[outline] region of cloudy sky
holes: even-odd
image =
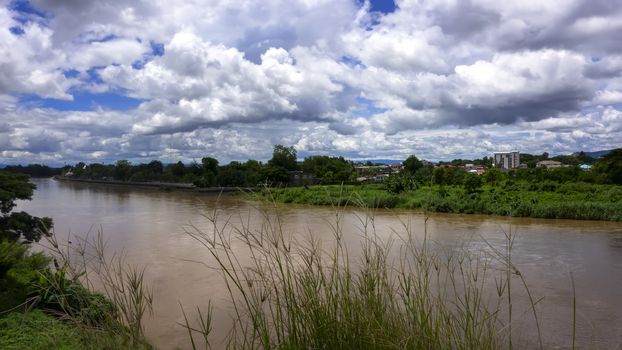
[[[113,162],[118,159],[188,161],[210,155],[222,161],[269,158],[274,144],[295,145],[300,157],[318,154],[341,155],[354,159],[403,159],[412,153],[429,160],[482,157],[494,151],[518,149],[523,152],[560,154],[622,147],[622,5],[619,0],[454,0],[225,0],[166,1],[162,0],[0,0],[0,163],[33,163]]]

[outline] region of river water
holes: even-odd
[[[211,226],[204,216],[216,208],[222,220],[229,218],[234,226],[242,221],[255,225],[261,225],[264,211],[278,212],[287,233],[293,235],[312,235],[320,239],[331,240],[331,223],[335,222],[335,208],[292,205],[276,205],[247,202],[236,198],[188,192],[167,192],[151,189],[131,189],[127,187],[53,181],[49,179],[32,179],[38,187],[31,201],[20,201],[17,208],[35,215],[53,217],[56,234],[60,239],[103,231],[111,251],[126,251],[129,263],[147,267],[147,279],[154,291],[154,314],[145,320],[148,339],[160,349],[189,348],[187,332],[177,324],[183,321],[180,303],[188,310],[207,307],[209,299],[214,302],[214,333],[223,336],[231,326],[230,307],[225,289],[217,272],[199,263],[207,261],[208,251],[185,233],[190,224],[209,232]],[[503,250],[506,243],[504,231],[516,233],[511,258],[526,279],[535,298],[542,298],[537,307],[546,343],[552,346],[567,346],[571,345],[573,298],[571,274],[574,278],[577,300],[577,327],[578,341],[593,348],[622,349],[622,223],[586,221],[495,217],[488,216],[428,214],[426,237],[439,246],[473,250],[495,248]],[[422,236],[424,231],[424,214],[412,211],[376,210],[373,214],[376,235],[389,239],[406,223],[411,225],[415,234]],[[345,238],[349,247],[355,247],[361,236],[361,219],[370,213],[360,209],[350,208],[341,211]],[[523,318],[529,323],[529,308],[523,307]],[[533,331],[525,331],[525,338],[533,337]],[[223,346],[217,341],[215,348]]]

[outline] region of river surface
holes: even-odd
[[[208,233],[211,227],[205,216],[216,208],[222,221],[229,218],[233,227],[242,221],[261,226],[264,211],[278,212],[288,235],[312,236],[329,242],[333,236],[330,226],[335,222],[335,208],[294,205],[273,205],[248,202],[232,197],[186,192],[167,192],[151,189],[133,189],[121,186],[60,182],[49,179],[32,179],[38,187],[31,201],[20,201],[17,208],[35,215],[53,217],[56,234],[61,239],[103,231],[109,251],[126,251],[130,263],[147,267],[147,282],[154,287],[154,314],[145,320],[148,339],[160,349],[190,348],[187,333],[178,323],[183,322],[180,302],[194,319],[195,307],[206,308],[210,299],[214,304],[214,333],[221,338],[231,326],[231,307],[223,284],[217,272],[200,263],[208,261],[208,251],[184,232],[191,224]],[[492,247],[503,250],[506,243],[504,231],[516,233],[511,258],[526,280],[535,299],[543,298],[537,306],[545,342],[551,346],[571,346],[573,298],[571,274],[574,278],[577,300],[577,326],[578,342],[593,348],[622,349],[622,223],[587,221],[494,217],[488,216],[428,214],[427,237],[436,245],[452,249],[485,250]],[[375,232],[379,237],[389,239],[407,223],[420,238],[424,233],[424,214],[411,211],[377,210],[373,212]],[[359,208],[341,210],[344,235],[350,251],[356,251],[357,241],[361,240],[361,220],[369,213]],[[516,305],[516,313],[528,323],[531,319],[528,307]],[[526,330],[525,337],[533,337],[534,332]],[[221,348],[223,344],[216,341],[215,348]]]

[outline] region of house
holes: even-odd
[[[585,164],[581,164],[579,167],[581,170],[586,171],[591,171],[592,169],[592,165]]]
[[[473,171],[471,170],[476,170],[476,166],[473,164],[469,163],[464,165],[464,169],[468,172]]]
[[[536,168],[543,168],[550,169],[563,167],[562,163],[558,161],[550,160],[544,160],[536,163]]]
[[[514,169],[519,167],[520,163],[520,155],[518,151],[513,151],[509,152],[494,152],[494,162],[493,166],[498,168],[505,169]]]

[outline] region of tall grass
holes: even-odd
[[[321,240],[312,235],[303,240],[287,233],[278,214],[265,212],[261,227],[251,227],[248,221],[236,226],[230,224],[230,218],[221,218],[217,208],[206,216],[212,226],[209,231],[192,226],[186,230],[189,235],[204,246],[214,260],[227,288],[233,308],[234,328],[228,340],[228,347],[246,349],[486,349],[511,348],[515,346],[512,326],[514,322],[512,281],[518,277],[529,294],[536,326],[540,334],[536,311],[537,302],[531,296],[524,278],[511,262],[512,235],[508,234],[505,255],[496,250],[484,257],[464,251],[445,252],[430,242],[424,224],[422,238],[418,238],[409,222],[405,222],[392,239],[382,239],[376,235],[373,212],[359,217],[362,240],[359,248],[345,242],[343,230],[343,214],[337,206],[335,220],[331,225],[332,239]],[[196,327],[186,318],[186,326],[191,336],[197,333],[209,340],[209,319],[202,315],[199,322],[206,326]],[[536,347],[543,348],[542,339],[539,335]]]
[[[139,349],[152,348],[144,336],[143,317],[152,310],[153,294],[144,281],[144,269],[127,264],[124,252],[109,255],[102,232],[98,232],[95,237],[73,237],[74,242],[60,243],[54,234],[50,236],[46,247],[54,258],[55,270],[41,275],[35,299],[33,304],[70,322],[88,336],[84,345],[88,348],[116,348]]]

